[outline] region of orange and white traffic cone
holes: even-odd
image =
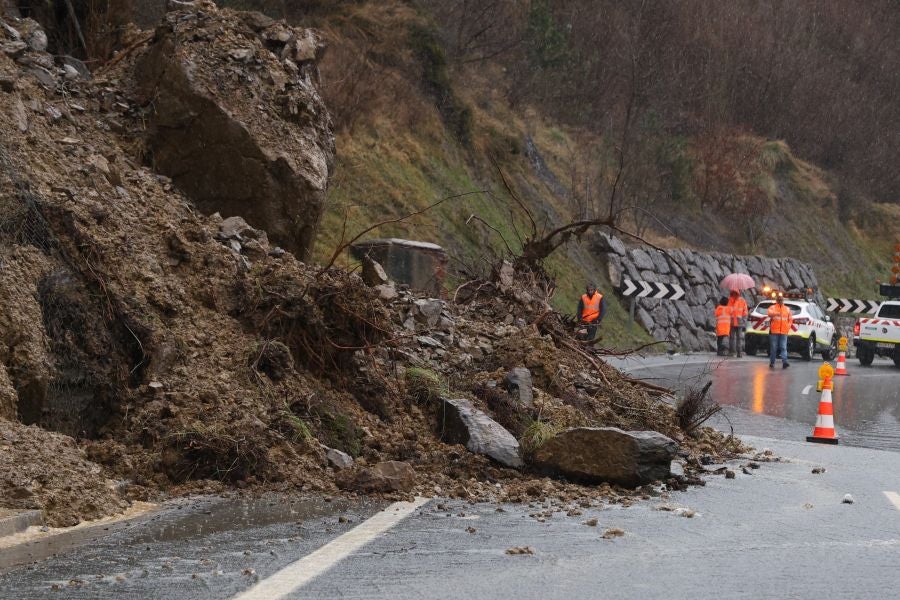
[[[834,374],[837,376],[848,376],[849,374],[846,368],[846,352],[842,350],[839,353],[837,360],[835,372]]]
[[[817,419],[813,432],[811,436],[807,436],[806,441],[811,442],[831,444],[838,444],[838,439],[835,432],[833,416],[832,389],[834,389],[830,372],[823,377],[823,388],[819,404]],[[826,366],[828,371],[832,371],[830,365],[825,364],[823,370]]]

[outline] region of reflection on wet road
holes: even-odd
[[[682,390],[712,380],[711,394],[720,404],[730,408],[712,424],[726,430],[733,426],[735,433],[787,439],[803,439],[815,421],[819,395],[816,391],[817,372],[823,361],[792,361],[790,369],[769,369],[766,358],[721,359],[711,356],[708,362],[679,362],[678,358],[667,363],[633,370],[634,375]],[[849,377],[835,377],[833,397],[836,427],[842,444],[889,450],[900,451],[900,371],[888,360],[876,360],[871,367],[861,367],[854,359],[848,362]]]

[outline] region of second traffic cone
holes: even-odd
[[[811,442],[831,444],[838,444],[838,439],[835,432],[833,416],[832,392],[833,386],[831,373],[825,373],[823,376],[823,389],[819,404],[817,419],[813,432],[811,436],[807,436],[806,441]],[[823,366],[823,370],[832,371],[831,367],[827,364]]]
[[[846,369],[846,352],[842,350],[839,354],[837,360],[835,372],[835,375],[840,376],[845,376],[849,375]]]

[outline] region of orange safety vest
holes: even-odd
[[[731,309],[727,306],[718,305],[715,310],[716,324],[716,336],[726,336],[730,334],[731,318]]]
[[[793,321],[793,316],[791,310],[787,306],[775,304],[768,309],[767,314],[770,320],[770,334],[789,334]]]
[[[728,306],[731,310],[732,319],[731,323],[733,326],[737,326],[741,325],[741,319],[747,319],[749,314],[747,302],[742,297],[738,296],[729,299]]]
[[[600,315],[600,305],[603,295],[596,291],[592,298],[583,293],[582,298],[583,307],[581,317],[582,321],[589,323],[598,319]]]

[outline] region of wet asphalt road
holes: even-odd
[[[803,393],[821,362],[770,372],[764,359],[718,361],[696,356],[651,360],[631,366],[633,375],[682,382],[712,375],[717,398],[734,398],[727,414],[738,433],[764,432],[769,438],[745,438],[758,448],[769,447],[786,459],[743,472],[744,459],[731,465],[738,475],[732,480],[710,475],[706,485],[664,498],[652,497],[629,508],[613,505],[578,509],[584,514],[569,516],[559,511],[542,524],[529,516],[544,505],[492,505],[435,499],[301,588],[290,591],[284,598],[513,598],[517,600],[591,598],[887,598],[898,597],[896,572],[900,562],[900,509],[885,492],[894,492],[900,504],[900,453],[847,446],[898,447],[890,401],[893,367],[883,363],[838,381],[835,392],[835,412],[843,444],[830,446],[797,442],[809,433],[815,414],[816,392]],[[0,598],[230,598],[354,528],[383,507],[378,504],[352,504],[274,497],[255,502],[210,498],[179,501],[150,516],[96,533],[94,540],[55,544],[56,556],[46,558],[46,544],[36,543],[13,551],[0,549]],[[529,545],[534,555],[511,556],[507,548]],[[606,528],[621,528],[625,535],[609,540],[601,537]],[[846,493],[853,494],[854,504],[840,502]],[[811,474],[814,465],[827,468],[824,474]],[[596,528],[583,524],[589,517],[599,520]]]
[[[767,357],[750,357],[721,359],[712,355],[678,355],[671,357],[652,357],[619,362],[618,366],[626,368],[632,375],[681,390],[702,385],[709,380],[713,382],[711,396],[726,408],[722,417],[716,419],[710,424],[727,432],[732,428],[737,435],[753,435],[802,441],[811,434],[818,407],[819,395],[816,391],[817,373],[823,362],[820,358],[808,362],[792,357],[789,369],[783,370],[778,362],[774,370],[769,370]],[[856,359],[847,359],[848,376],[834,378],[833,399],[836,429],[842,444],[900,452],[900,371],[891,360],[877,358],[871,367],[861,367]]]

